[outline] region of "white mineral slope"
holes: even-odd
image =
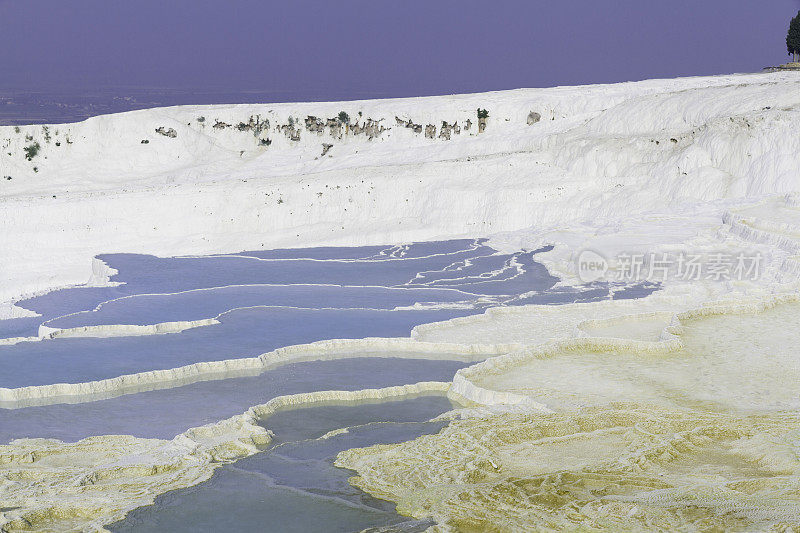
[[[654,210],[691,209],[699,203],[793,192],[798,189],[800,72],[781,72],[545,89],[530,89],[457,96],[333,103],[171,107],[96,117],[70,125],[0,127],[0,303],[57,286],[86,283],[95,254],[125,251],[165,255],[210,253],[287,246],[388,243],[459,236],[481,236],[533,227],[543,229],[585,222],[593,226]],[[316,122],[304,123],[309,114],[326,122],[342,111],[349,115],[351,126],[319,129]],[[477,134],[476,108],[490,112],[485,133]],[[24,149],[37,143],[41,149],[28,160]],[[536,124],[527,124],[531,111],[542,117]],[[725,206],[716,204],[704,214],[713,215]],[[435,138],[427,138],[423,130],[435,127]],[[408,121],[421,127],[421,133],[405,125]],[[108,278],[94,273],[94,284]],[[323,157],[323,143],[333,145]]]

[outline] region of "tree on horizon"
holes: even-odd
[[[797,63],[800,58],[800,10],[798,14],[791,20],[786,40],[788,53],[793,56],[793,61]]]

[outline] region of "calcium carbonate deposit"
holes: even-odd
[[[0,531],[192,530],[212,523],[242,531],[267,521],[288,531],[342,531],[381,526],[438,531],[608,530],[643,531],[701,530],[782,531],[800,529],[800,284],[800,72],[779,72],[424,98],[356,102],[172,107],[101,116],[72,124],[0,127],[0,387]]]

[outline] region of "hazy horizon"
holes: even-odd
[[[242,0],[229,3],[183,0],[163,3],[147,0],[134,4],[85,0],[76,5],[46,0],[15,2],[0,0],[0,19],[5,23],[0,34],[0,92],[117,91],[148,89],[187,93],[273,94],[276,101],[336,100],[419,96],[490,91],[528,87],[544,87],[756,71],[787,61],[784,40],[789,20],[800,8],[799,0],[774,0],[769,6],[750,0],[696,2],[680,0],[666,4],[641,3],[634,0],[539,2],[510,1],[487,3],[471,1],[408,2],[373,2],[354,0],[338,4],[298,1],[287,4]]]

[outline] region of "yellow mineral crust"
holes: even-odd
[[[658,342],[582,338],[498,357],[459,372],[453,388],[478,404],[494,405],[491,409],[476,408],[437,434],[401,444],[349,450],[338,455],[337,465],[356,471],[353,483],[375,496],[397,502],[399,512],[419,518],[433,517],[442,531],[604,530],[623,531],[800,531],[800,328],[796,328],[800,307],[794,296],[733,305],[710,307],[679,314]]]
[[[3,531],[55,531],[100,529],[109,517],[121,518],[132,507],[149,503],[154,495],[180,487],[194,485],[207,479],[214,472],[207,459],[172,441],[136,438],[129,436],[89,437],[74,444],[45,439],[17,440],[6,446],[0,446],[0,505],[6,512],[0,514]]]
[[[336,465],[357,471],[358,475],[350,481],[370,494],[397,502],[399,512],[418,518],[433,517],[440,531],[608,530],[652,531],[697,530],[797,530],[800,526],[800,462],[797,457],[800,417],[794,414],[750,416],[745,417],[659,409],[651,406],[615,404],[568,413],[524,415],[506,414],[454,421],[440,433],[401,444],[349,450],[339,454]]]

